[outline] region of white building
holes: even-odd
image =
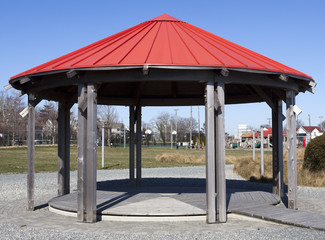
[[[313,139],[318,136],[319,136],[323,134],[323,132],[319,127],[315,126],[301,126],[297,131],[297,135],[298,145],[303,145],[304,140],[306,145]]]

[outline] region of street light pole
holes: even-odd
[[[323,121],[322,122],[323,116],[319,116],[320,120],[320,129],[323,131],[322,123]]]
[[[175,141],[177,144],[177,124],[178,120],[177,113],[179,109],[174,109],[176,116],[176,120],[175,129],[176,133],[175,137]]]

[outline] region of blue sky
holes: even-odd
[[[166,13],[273,59],[312,76],[317,83],[316,94],[302,93],[297,96],[296,103],[303,111],[299,118],[307,124],[309,113],[312,125],[317,125],[320,121],[319,116],[325,116],[325,108],[321,107],[325,99],[325,88],[323,82],[325,78],[325,1],[321,0],[302,1],[298,0],[284,0],[262,1],[258,0],[208,1],[168,1],[107,1],[102,0],[88,1],[79,0],[33,1],[2,0],[0,4],[0,87],[6,85],[10,77],[23,71],[58,57],[157,16]],[[238,124],[247,124],[254,127],[266,124],[271,116],[271,111],[265,103],[257,104],[233,105],[226,105],[226,131],[233,134]],[[143,108],[143,120],[148,123],[161,112],[169,111],[174,114],[173,109],[179,108],[179,116],[190,117],[190,107],[174,107],[170,108]],[[118,110],[120,119],[127,125],[128,119],[128,109],[121,106]],[[204,108],[200,107],[202,124],[204,117]],[[197,118],[197,106],[193,110],[193,116]]]

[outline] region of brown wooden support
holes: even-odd
[[[97,146],[96,142],[97,138],[97,91],[95,85],[91,84],[88,84],[87,89],[87,151],[86,168],[85,189],[84,193],[86,197],[85,208],[85,214],[86,222],[96,222],[97,217],[96,212],[96,200],[97,172]]]
[[[33,94],[28,94],[28,131],[27,141],[28,147],[28,163],[27,184],[27,200],[28,198],[27,210],[32,211],[34,210],[34,185],[35,177],[34,179],[35,173],[35,107],[34,98]]]
[[[288,207],[292,209],[297,209],[297,166],[296,143],[296,121],[295,114],[293,109],[295,104],[295,92],[292,90],[288,90],[286,93],[286,115],[288,132],[287,135],[287,159],[288,181]]]
[[[66,102],[59,102],[58,113],[58,196],[64,195],[70,193],[70,105]]]
[[[142,172],[142,161],[141,157],[142,153],[142,131],[141,133],[142,117],[141,107],[139,104],[136,108],[136,150],[136,184],[137,186],[141,186]]]
[[[132,187],[135,186],[135,157],[134,152],[135,154],[134,147],[134,133],[135,115],[135,110],[134,106],[130,106],[129,109],[129,123],[130,127],[129,132],[130,130],[129,136],[130,140],[129,145],[129,172],[130,184]]]
[[[78,191],[77,196],[78,206],[77,215],[78,221],[85,222],[85,199],[86,197],[85,192],[84,183],[86,176],[85,172],[86,164],[85,164],[87,153],[87,87],[84,85],[79,85],[78,88],[78,178],[77,187]]]
[[[215,190],[215,118],[215,108],[214,103],[215,105],[214,92],[214,82],[208,82],[206,86],[206,104],[205,108],[206,114],[206,182],[207,216],[207,223],[216,223],[216,213]]]
[[[273,193],[277,195],[282,198],[284,195],[283,172],[283,125],[282,104],[282,100],[278,99],[274,99],[273,102],[274,107],[272,110],[272,140],[273,148],[272,146],[273,162]]]
[[[216,111],[216,170],[216,176],[217,198],[217,218],[218,222],[223,223],[227,221],[226,197],[226,187],[225,164],[225,111],[224,107],[225,101],[225,88],[224,83],[218,83],[215,97],[216,97],[218,101],[214,101],[220,103]]]

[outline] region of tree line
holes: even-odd
[[[196,119],[172,115],[168,113],[163,112],[151,120],[151,123],[143,123],[143,136],[149,140],[160,141],[163,145],[170,141],[177,142],[190,142],[190,135],[198,137],[199,134],[202,140],[204,133],[204,128],[198,130],[198,123]],[[2,91],[0,91],[0,145],[5,146],[26,145],[28,117],[23,118],[20,113],[27,105],[26,100],[22,97]],[[58,104],[55,102],[46,101],[38,105],[35,110],[36,114],[35,133],[35,140],[37,144],[57,144],[58,124],[57,120],[58,116]],[[110,106],[98,106],[98,139],[101,135],[103,126],[105,130],[105,145],[117,140],[121,142],[123,137],[124,125],[119,123],[119,117],[114,107]],[[76,143],[77,139],[77,119],[74,112],[70,112],[70,139],[72,143]],[[115,127],[119,128],[119,134],[111,130]],[[146,130],[152,130],[150,136],[145,135]],[[129,139],[128,128],[126,128],[127,143]]]

